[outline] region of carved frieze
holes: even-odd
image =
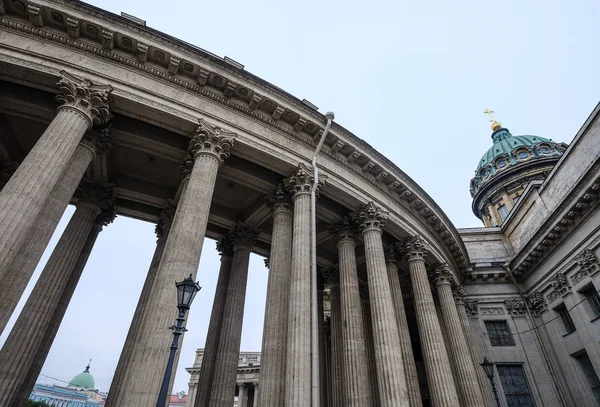
[[[500,316],[505,315],[505,310],[501,307],[480,307],[479,309],[479,313],[484,316]]]

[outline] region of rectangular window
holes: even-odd
[[[576,329],[569,313],[564,304],[561,305],[554,309],[559,315],[566,330],[565,335],[575,331]]]
[[[506,218],[508,214],[508,211],[506,205],[503,204],[498,207],[498,212],[501,217],[502,220],[504,221]]]
[[[600,297],[598,293],[593,285],[588,285],[590,286],[585,287],[581,292],[585,297],[589,305],[594,319],[600,317]]]
[[[507,403],[508,407],[534,407],[534,403],[526,379],[522,365],[508,365],[496,364],[502,387]]]
[[[490,340],[491,346],[515,346],[514,340],[510,332],[506,321],[484,321],[487,333]]]
[[[600,380],[586,352],[585,351],[575,357],[578,361],[586,377],[594,395],[596,400],[600,403]]]

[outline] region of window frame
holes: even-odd
[[[494,347],[509,347],[516,346],[515,340],[513,336],[507,320],[505,319],[494,319],[490,320],[484,320],[484,325],[487,336],[491,346]],[[495,326],[492,324],[503,324],[506,328],[506,334],[504,335],[496,329],[492,333],[488,327]]]
[[[506,402],[509,407],[511,406],[522,405],[519,400],[519,396],[527,395],[531,401],[531,406],[535,407],[536,405],[535,399],[528,381],[528,378],[525,367],[523,363],[497,363],[496,368],[499,382]],[[501,372],[503,367],[519,367],[522,374],[523,382],[527,390],[527,393],[508,393],[505,383],[502,382],[502,377]],[[513,397],[517,397],[518,404],[512,404]]]
[[[600,318],[600,295],[596,289],[593,283],[589,283],[578,291],[585,299],[587,301],[587,305],[592,317],[592,321]],[[591,293],[593,291],[593,295],[587,295]]]
[[[562,336],[566,336],[576,331],[576,327],[571,316],[570,315],[569,311],[563,302],[553,309],[558,315],[562,321],[565,332]]]

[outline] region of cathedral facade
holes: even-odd
[[[594,406],[600,396],[599,287],[600,281],[600,120],[597,106],[570,145],[531,135],[515,136],[492,118],[491,148],[482,156],[470,185],[474,213],[482,220],[482,228],[457,229],[427,193],[390,160],[308,101],[298,99],[245,70],[243,65],[160,33],[133,16],[115,14],[72,0],[0,0],[0,332],[4,330],[67,205],[74,204],[76,209],[0,353],[0,406],[21,407],[33,388],[99,233],[119,215],[156,223],[157,245],[106,401],[108,407],[155,406],[168,360],[177,299],[173,283],[189,277],[202,280],[198,267],[205,237],[216,240],[221,262],[208,332],[194,396],[194,407],[231,407],[236,396],[241,335],[250,253],[266,256],[269,270],[259,383],[242,399],[260,407],[374,406],[401,407]],[[480,364],[485,360],[493,363],[489,378]]]

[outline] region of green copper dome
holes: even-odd
[[[89,371],[90,367],[89,363],[85,370],[81,373],[77,375],[68,383],[68,387],[87,389],[95,389],[95,381],[92,375]]]
[[[520,147],[530,147],[540,143],[557,144],[546,138],[533,135],[527,135],[513,136],[506,128],[501,128],[493,133],[492,136],[494,143],[482,157],[475,172],[477,172],[483,165],[492,163],[496,157],[505,154],[507,155]]]

